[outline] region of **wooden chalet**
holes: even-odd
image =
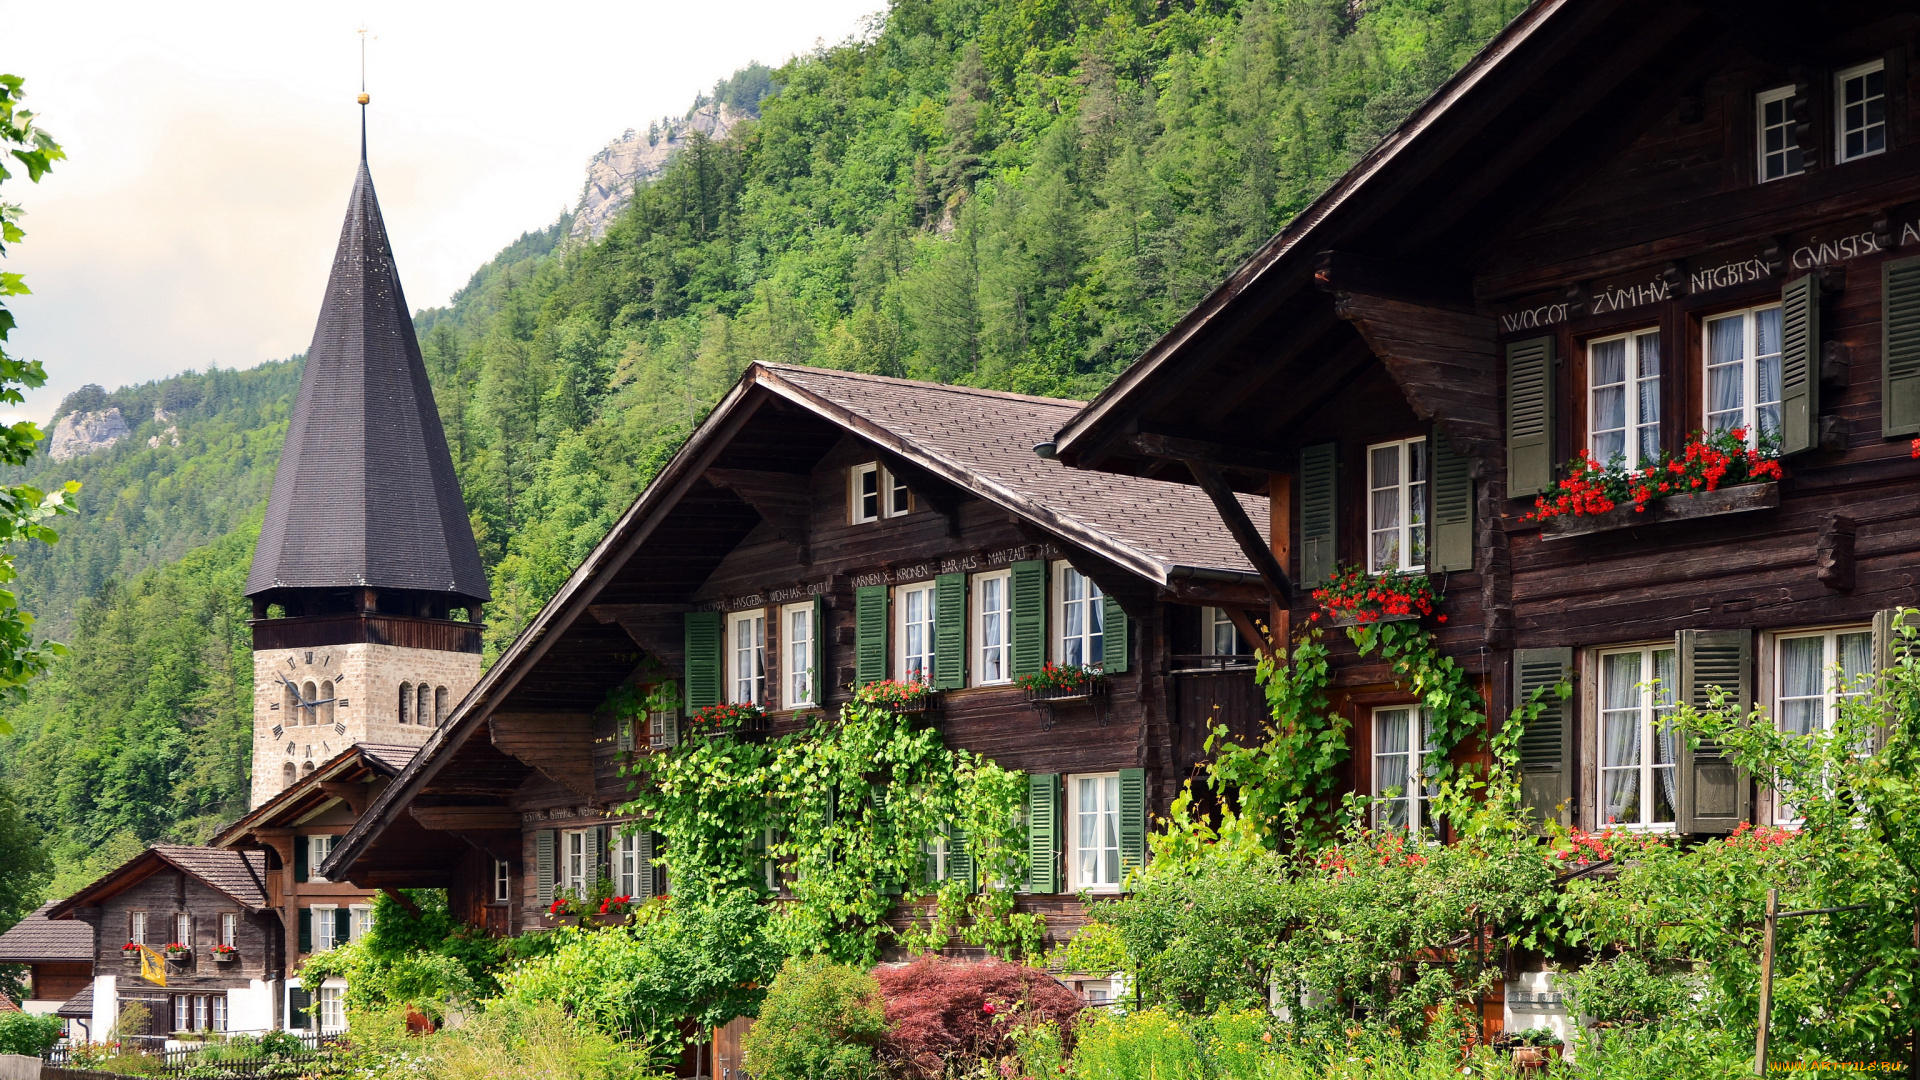
[[[65,1015],[64,1008],[85,993],[90,1001],[93,976],[94,936],[90,925],[72,920],[56,920],[46,917],[54,902],[45,903],[0,935],[0,964],[24,965],[27,970],[27,994],[17,1007],[27,1013]],[[90,1008],[83,1017],[77,1017],[83,1030],[92,1017]]]
[[[299,1031],[341,1026],[336,1004],[345,985],[342,981],[320,988],[304,985],[298,969],[307,956],[359,938],[371,925],[373,893],[348,883],[329,880],[317,871],[336,843],[417,752],[414,746],[362,743],[343,750],[224,829],[209,842],[211,847],[263,855],[271,909],[279,916],[272,980],[276,988],[275,1025]]]
[[[87,887],[45,909],[44,918],[52,922],[75,921],[91,930],[91,1016],[85,1024],[95,1039],[115,1030],[122,1010],[134,1002],[148,1010],[149,1025],[145,1033],[121,1031],[122,1037],[163,1041],[172,1033],[264,1030],[273,1027],[277,974],[281,967],[279,920],[269,904],[267,854],[158,843]],[[140,953],[126,950],[129,943],[167,951],[164,986],[142,976]]]
[[[1217,526],[1207,498],[1178,484],[1073,472],[1033,450],[1079,410],[1079,403],[800,367],[755,364],[399,777],[339,843],[323,872],[361,887],[445,886],[468,921],[508,934],[540,927],[555,890],[587,891],[597,874],[611,876],[616,892],[647,896],[664,887],[645,831],[621,838],[614,810],[627,796],[621,758],[674,737],[671,717],[623,733],[602,705],[627,680],[673,678],[685,685],[687,706],[753,700],[770,708],[775,733],[795,730],[850,700],[853,685],[886,678],[931,680],[939,689],[939,723],[949,741],[1031,775],[1033,883],[1022,905],[1049,913],[1056,934],[1076,925],[1079,889],[1117,891],[1120,850],[1080,851],[1063,818],[1105,814],[1128,858],[1140,858],[1149,815],[1165,808],[1199,757],[1207,723],[1252,724],[1258,697],[1235,620],[1270,603],[1260,576]],[[1050,660],[1103,666],[1104,693],[1074,702],[1031,703],[1011,679]],[[1236,500],[1251,519],[1265,521],[1266,500],[1249,494]]]
[[[1920,546],[1920,273],[1920,16],[1900,5],[1540,0],[1058,433],[1053,451],[1075,467],[1272,495],[1274,531],[1263,553],[1224,501],[1225,518],[1283,603],[1270,616],[1283,632],[1315,608],[1308,591],[1339,564],[1429,573],[1446,594],[1442,647],[1482,680],[1498,718],[1530,687],[1571,677],[1577,696],[1530,729],[1522,751],[1531,805],[1572,825],[1715,833],[1788,813],[1708,747],[1692,753],[1654,723],[1673,688],[1699,702],[1717,684],[1799,732],[1829,723],[1842,682],[1885,658],[1889,608],[1920,603],[1913,569]],[[1635,468],[1684,451],[1692,433],[1740,427],[1778,446],[1783,479],[1543,522],[1526,517],[1583,451]],[[1378,793],[1382,776],[1408,776],[1407,698],[1381,665],[1348,657],[1337,673],[1338,702],[1354,722],[1352,787]]]

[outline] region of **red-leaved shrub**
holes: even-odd
[[[913,1077],[936,1078],[946,1075],[949,1062],[1001,1057],[1014,1053],[1013,1031],[1039,1021],[1054,1021],[1069,1049],[1074,1020],[1082,1005],[1076,995],[1044,972],[995,959],[961,961],[928,955],[902,966],[878,968],[873,974],[881,989],[889,1032],[880,1050],[899,1072]]]

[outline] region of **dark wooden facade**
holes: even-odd
[[[1529,734],[1526,765],[1533,804],[1588,829],[1613,820],[1602,793],[1602,666],[1611,650],[1639,646],[1676,656],[1681,693],[1721,684],[1778,716],[1788,689],[1782,659],[1795,636],[1835,632],[1885,651],[1887,610],[1919,602],[1920,468],[1909,449],[1920,423],[1914,255],[1920,254],[1920,85],[1915,84],[1920,17],[1889,4],[1747,5],[1611,1],[1537,4],[1058,435],[1057,453],[1079,467],[1202,482],[1210,465],[1240,490],[1276,493],[1273,549],[1297,589],[1271,616],[1284,630],[1314,609],[1305,594],[1331,554],[1346,564],[1367,559],[1370,446],[1420,436],[1439,446],[1428,497],[1436,549],[1443,529],[1461,546],[1425,561],[1447,595],[1440,645],[1483,682],[1496,717],[1507,714],[1517,689],[1565,675],[1577,683],[1576,699]],[[1595,445],[1596,358],[1610,337],[1644,333],[1660,367],[1643,409],[1662,449],[1679,455],[1690,433],[1708,427],[1710,323],[1747,310],[1779,307],[1783,481],[1545,530],[1524,518],[1560,464]],[[1717,760],[1679,750],[1671,819],[1645,824],[1708,834],[1774,815],[1767,794]],[[1404,701],[1382,667],[1344,657],[1336,680],[1355,724],[1353,786],[1368,791],[1368,707]],[[1804,150],[1804,172],[1764,180],[1769,127]],[[1446,493],[1439,450],[1465,460]],[[1758,364],[1750,403],[1770,391]],[[1848,93],[1874,98],[1848,119]]]
[[[766,677],[775,733],[795,730],[848,702],[858,671],[858,592],[1044,562],[1049,579],[1046,657],[1061,660],[1055,575],[1072,567],[1119,607],[1107,617],[1129,638],[1123,664],[1110,634],[1105,696],[1047,709],[1010,684],[977,685],[971,660],[965,686],[941,691],[936,723],[950,744],[983,753],[1007,768],[1048,776],[1140,770],[1148,813],[1161,813],[1200,759],[1205,724],[1227,723],[1250,732],[1259,717],[1250,655],[1214,655],[1200,623],[1205,604],[1264,608],[1270,599],[1251,565],[1213,525],[1213,507],[1203,496],[1176,485],[1074,474],[1032,451],[1078,404],[804,369],[756,365],[596,552],[347,838],[327,870],[363,886],[446,885],[468,921],[510,933],[538,927],[564,855],[545,848],[570,832],[620,822],[611,811],[628,796],[621,760],[635,751],[601,704],[623,681],[685,676],[688,619],[764,612],[769,626]],[[780,613],[819,606],[825,698],[797,708],[788,701]],[[910,491],[911,511],[858,522],[850,511],[850,472],[879,465]],[[1052,935],[1063,938],[1079,924],[1079,905],[1064,886],[1059,894],[1026,896],[1024,906],[1049,913]],[[890,630],[886,676],[895,677],[899,640]],[[1264,500],[1242,500],[1251,519],[1266,520]],[[500,902],[496,875],[510,882]]]

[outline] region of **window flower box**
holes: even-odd
[[[764,706],[756,703],[723,702],[696,710],[687,721],[688,730],[692,733],[709,737],[729,737],[748,739],[762,737],[771,731],[770,716]]]
[[[1603,513],[1551,518],[1541,524],[1543,539],[1556,539],[1664,523],[1699,519],[1773,508],[1779,506],[1779,483],[1769,481],[1693,492],[1647,503],[1643,508],[1627,502]]]
[[[141,946],[135,943],[130,942],[121,947],[121,953],[124,960],[130,963],[136,964],[140,962],[142,954]]]
[[[1312,598],[1324,608],[1331,626],[1343,627],[1415,620],[1435,614],[1443,599],[1434,588],[1429,577],[1423,574],[1398,572],[1370,573],[1359,566],[1337,566],[1325,584],[1312,592]],[[1313,613],[1310,620],[1318,621],[1321,613]],[[1440,614],[1437,621],[1446,622],[1446,615]]]
[[[238,951],[234,946],[217,944],[210,947],[209,951],[212,958],[216,963],[229,963],[238,959]]]
[[[164,947],[164,953],[167,960],[177,962],[189,959],[192,952],[184,945],[177,943],[170,943]]]
[[[855,700],[860,703],[880,707],[902,715],[921,714],[938,711],[939,695],[930,684],[916,680],[903,681],[883,680],[866,684],[856,689]]]
[[[1027,702],[1068,703],[1086,701],[1105,694],[1107,685],[1104,672],[1099,667],[1076,665],[1057,665],[1049,662],[1038,672],[1016,676],[1014,683],[1023,691]]]

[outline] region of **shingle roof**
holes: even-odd
[[[74,920],[56,920],[45,917],[55,902],[48,901],[0,936],[0,963],[79,962],[91,962],[94,958],[93,930],[88,924]]]
[[[0,993],[0,1013],[13,1012],[22,1012],[23,1010],[6,995]]]
[[[1164,567],[1192,567],[1254,573],[1254,568],[1233,541],[1208,497],[1193,486],[1113,474],[1078,471],[1037,455],[1032,447],[1048,440],[1084,403],[841,371],[763,363],[769,374],[826,400],[950,464],[954,471],[999,485],[1007,492]],[[1241,502],[1263,534],[1269,517],[1264,497],[1240,495]]]
[[[385,744],[365,743],[358,746],[369,758],[385,766],[391,775],[395,775],[404,770],[418,752],[419,747],[400,744]]]
[[[90,981],[80,992],[66,1002],[56,1011],[56,1015],[66,1018],[72,1018],[90,1020],[93,1014],[93,986]]]
[[[249,908],[257,910],[267,907],[266,872],[266,852],[258,850],[237,850],[185,845],[154,844],[147,850],[129,860],[94,882],[50,906],[46,913],[55,920],[68,919],[75,908],[96,904],[147,876],[162,862],[173,866]]]
[[[375,773],[391,777],[402,772],[418,751],[417,747],[400,744],[355,743],[344,749],[298,780],[223,828],[208,841],[211,847],[227,847],[251,830],[272,825],[277,821],[281,826],[290,823],[286,815],[298,816],[310,811],[317,797],[330,797],[317,790],[317,785],[343,777],[359,778],[363,766]]]
[[[360,165],[247,583],[248,596],[276,589],[369,586],[441,592],[481,601],[489,598],[488,587],[364,156]]]

